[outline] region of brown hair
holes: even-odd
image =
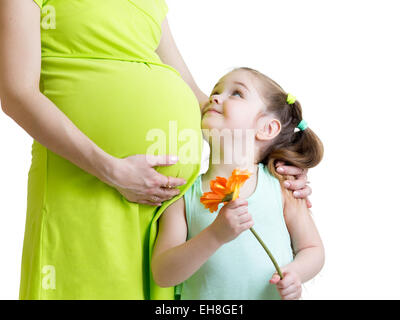
[[[300,103],[296,100],[294,104],[288,104],[287,99],[288,94],[274,81],[265,75],[256,70],[246,67],[242,67],[234,70],[246,70],[256,77],[259,81],[259,93],[266,104],[267,112],[275,115],[281,124],[281,131],[268,148],[263,151],[260,161],[266,165],[271,173],[280,180],[284,178],[276,172],[275,165],[276,161],[283,161],[288,164],[304,169],[314,167],[322,160],[324,151],[323,144],[316,134],[309,127],[302,131],[294,131],[302,119],[302,109]]]

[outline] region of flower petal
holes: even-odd
[[[228,180],[226,178],[217,176],[215,180],[210,181],[210,186],[211,192],[206,192],[201,196],[200,201],[204,206],[207,209],[211,212],[217,211],[220,203],[227,203],[227,199],[235,200],[239,196],[239,192],[241,187],[250,176],[252,174],[247,170],[234,169],[231,176]]]

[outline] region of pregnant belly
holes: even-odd
[[[200,164],[201,156],[202,138],[200,124],[200,112],[197,100],[192,91],[179,75],[170,69],[162,66],[143,63],[112,60],[84,59],[45,58],[42,63],[41,88],[42,92],[61,109],[77,127],[102,149],[113,156],[121,158],[134,154],[175,154],[179,156],[181,163]]]

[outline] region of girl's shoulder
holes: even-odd
[[[172,203],[165,209],[160,218],[160,219],[167,220],[173,219],[180,218],[185,215],[185,205],[184,196],[181,196],[181,197]]]
[[[283,184],[284,181],[289,180],[294,180],[294,177],[290,176],[280,176],[280,178],[276,177],[268,168],[268,166],[264,165],[264,172],[268,175],[271,180],[274,180],[274,184],[279,188],[279,192],[281,196],[282,206],[284,213],[285,219],[298,212],[304,211],[308,211],[307,203],[305,199],[298,199],[294,197],[292,190],[288,190]]]

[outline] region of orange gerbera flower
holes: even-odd
[[[231,176],[227,179],[223,177],[218,177],[214,180],[210,181],[210,186],[211,192],[205,192],[200,199],[200,201],[211,213],[218,210],[218,205],[221,203],[225,203],[229,201],[237,199],[240,189],[245,182],[250,176],[252,174],[247,170],[234,169]]]

